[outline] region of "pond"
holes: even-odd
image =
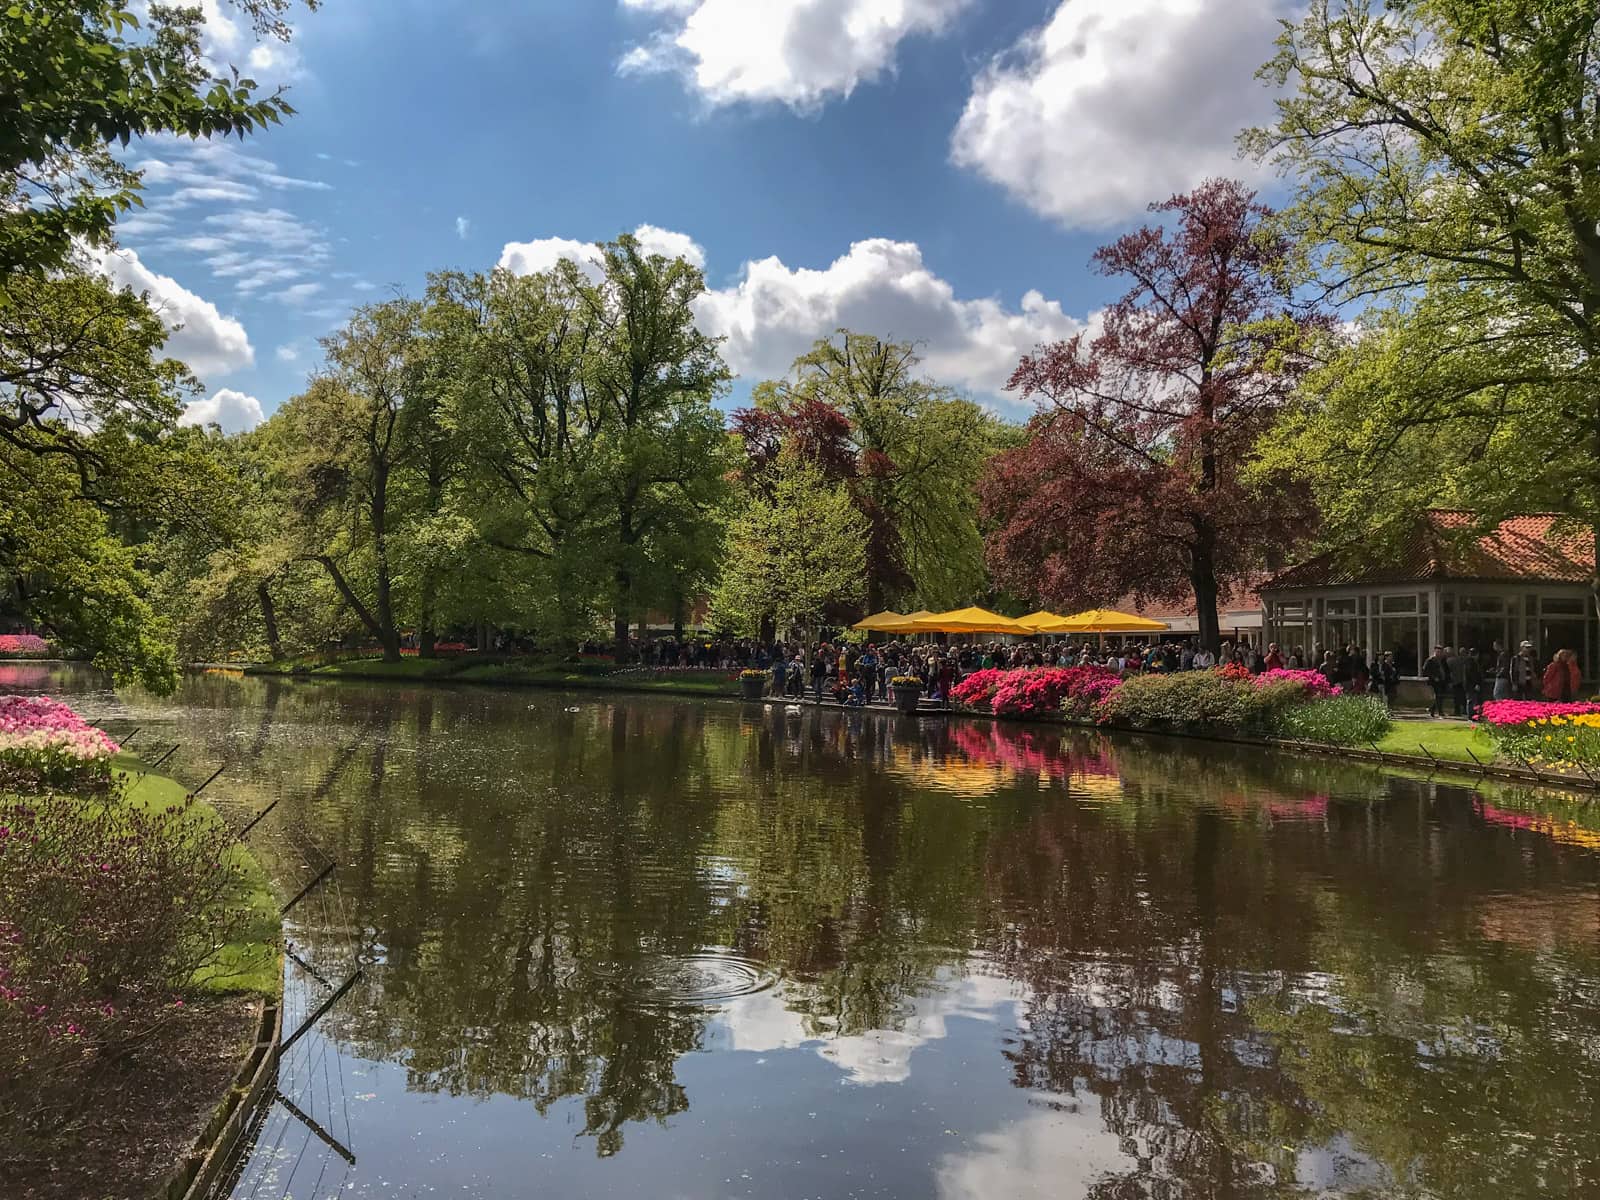
[[[1399,777],[1361,766],[1191,741],[666,698],[192,676],[173,699],[113,695],[87,671],[0,665],[0,689],[66,694],[152,755],[178,744],[167,766],[191,786],[227,764],[207,793],[237,825],[277,802],[251,836],[288,897],[331,859],[338,870],[291,913],[286,1032],[358,969],[359,980],[284,1058],[279,1086],[227,1191],[256,1196],[1013,1197],[1280,1196],[1335,1193],[1492,1197],[1600,1194],[1600,819],[1573,797]]]

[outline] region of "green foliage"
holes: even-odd
[[[1101,705],[1097,716],[1101,721],[1138,727],[1172,728],[1215,731],[1243,731],[1259,729],[1277,697],[1263,695],[1250,681],[1230,679],[1216,671],[1194,671],[1171,674],[1150,674],[1128,678]]]
[[[779,631],[812,626],[831,604],[858,602],[864,594],[867,526],[844,485],[828,483],[817,468],[792,455],[785,455],[775,470],[770,496],[754,495],[729,526],[722,575],[713,597],[713,623],[744,636],[758,636],[764,621],[771,619]]]
[[[1372,745],[1389,733],[1392,723],[1388,708],[1382,698],[1368,694],[1330,697],[1281,709],[1274,716],[1271,731],[1279,736],[1338,746],[1361,747]]]
[[[1600,380],[1600,189],[1595,186],[1600,134],[1593,111],[1600,70],[1596,12],[1587,0],[1529,4],[1516,0],[1413,0],[1379,5],[1369,0],[1315,0],[1299,23],[1287,29],[1264,76],[1286,90],[1275,125],[1246,135],[1246,147],[1274,158],[1299,184],[1286,221],[1303,250],[1302,280],[1359,314],[1358,333],[1310,379],[1300,407],[1263,446],[1266,467],[1291,469],[1313,482],[1335,537],[1360,534],[1430,505],[1468,506],[1488,519],[1520,511],[1559,511],[1586,528],[1600,522],[1600,414],[1592,400]]]
[[[76,243],[108,243],[119,214],[139,202],[140,176],[113,156],[113,145],[163,132],[195,138],[246,134],[293,112],[280,91],[259,97],[254,80],[242,77],[211,79],[200,49],[201,8],[164,5],[141,6],[143,23],[128,0],[15,0],[0,8],[0,309],[18,275],[62,268]],[[242,0],[259,31],[286,38],[288,30],[281,18],[288,0]]]

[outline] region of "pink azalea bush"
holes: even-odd
[[[105,786],[110,780],[110,760],[121,748],[102,731],[87,724],[82,717],[67,705],[45,696],[0,696],[0,783],[18,790],[35,790],[47,788],[96,788]]]
[[[990,703],[999,687],[1009,673],[1004,669],[986,668],[970,674],[951,688],[950,698],[957,703],[979,708]]]
[[[993,712],[1021,715],[1034,715],[1066,711],[1072,715],[1086,715],[1120,685],[1122,679],[1116,672],[1104,667],[1084,665],[1064,668],[1046,668],[1010,671],[995,690],[991,701]]]
[[[1304,690],[1308,698],[1326,698],[1338,694],[1338,689],[1325,678],[1319,671],[1299,669],[1274,669],[1253,677],[1254,686],[1259,689],[1281,684],[1293,684]]]
[[[41,656],[49,653],[49,645],[44,639],[32,634],[0,634],[0,656]]]

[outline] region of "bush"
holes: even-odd
[[[1307,670],[1275,669],[1253,677],[1256,688],[1264,688],[1286,685],[1293,685],[1308,697],[1330,697],[1338,693],[1338,689],[1319,671]]]
[[[106,801],[63,796],[0,799],[0,1136],[12,1140],[43,1136],[69,1116],[85,1071],[152,1027],[175,1000],[172,993],[209,964],[247,915],[235,902],[245,883],[226,828],[190,800],[161,810],[140,810],[123,803],[115,792]]]
[[[950,697],[953,701],[971,707],[982,707],[991,703],[997,690],[1011,672],[996,668],[985,668],[972,673],[952,687]]]
[[[1005,670],[990,668],[974,672],[952,688],[951,699],[974,708],[991,707],[993,712],[1017,715],[1038,715],[1066,711],[1069,715],[1084,716],[1120,683],[1119,673],[1103,667],[1086,665],[1064,668],[1048,667]]]
[[[51,654],[51,648],[44,639],[32,634],[0,634],[0,658],[37,658],[46,657]]]
[[[1285,708],[1276,713],[1272,731],[1280,736],[1336,746],[1359,746],[1376,742],[1390,731],[1392,722],[1387,706],[1380,697],[1365,695],[1335,696]]]
[[[1219,670],[1136,676],[1126,680],[1101,702],[1095,712],[1100,721],[1141,727],[1244,731],[1261,726],[1264,715],[1282,695],[1281,689],[1257,689],[1247,674],[1241,679]]]
[[[109,785],[111,757],[120,749],[105,733],[88,725],[71,707],[47,697],[0,696],[0,787],[25,793],[55,788],[96,791]]]

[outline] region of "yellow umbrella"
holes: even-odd
[[[855,630],[870,631],[892,631],[895,627],[903,624],[909,619],[905,616],[890,610],[885,610],[867,617],[853,626]]]
[[[1034,631],[1016,620],[981,608],[970,607],[927,616],[914,622],[917,632],[971,633],[1000,633],[1030,636]]]
[[[1060,616],[1045,610],[1041,610],[1016,619],[1021,624],[1032,630],[1040,632],[1049,632],[1051,626],[1064,619]]]
[[[1045,628],[1044,631],[1054,633],[1133,633],[1166,631],[1170,628],[1167,623],[1113,610],[1095,609],[1065,617]]]

